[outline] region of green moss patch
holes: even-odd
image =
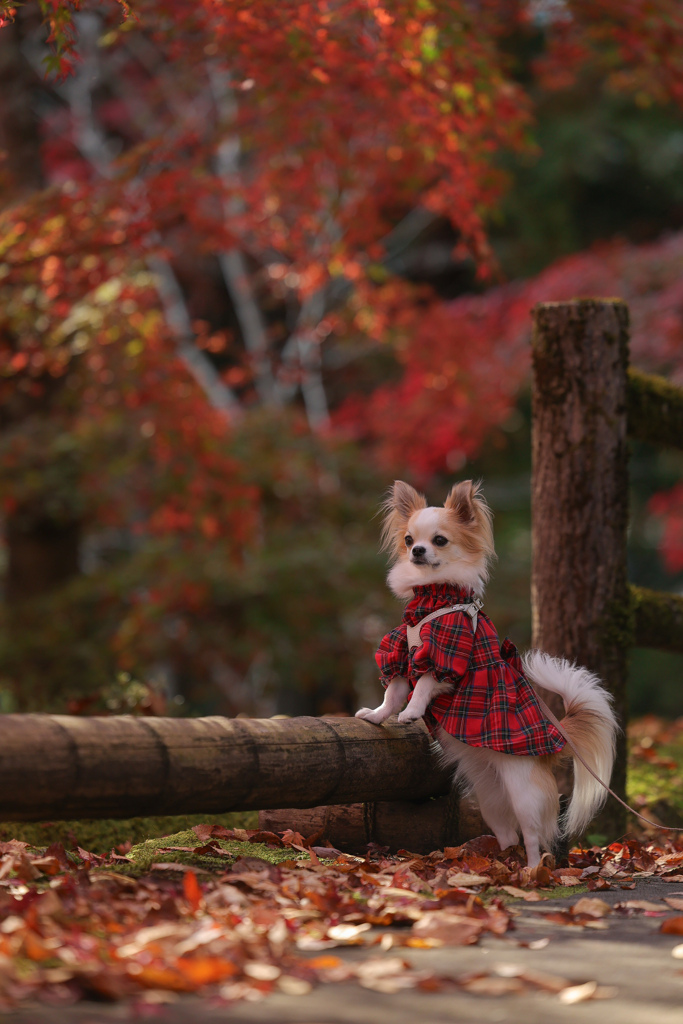
[[[148,871],[156,863],[178,863],[213,872],[225,870],[239,857],[252,857],[274,864],[295,860],[310,860],[309,855],[289,848],[272,847],[261,843],[253,843],[234,840],[210,840],[216,846],[225,851],[225,855],[214,855],[210,853],[195,853],[193,848],[200,848],[204,845],[191,829],[167,836],[147,840],[134,846],[129,853],[132,865],[137,871]]]
[[[159,837],[170,837],[191,830],[192,826],[205,823],[219,824],[228,828],[258,828],[258,812],[234,812],[222,815],[205,815],[165,816],[124,819],[82,820],[38,823],[26,823],[12,822],[0,823],[0,842],[18,839],[38,848],[46,847],[57,841],[62,843],[67,850],[79,845],[90,852],[104,854],[127,842],[139,845]],[[193,832],[194,845],[201,845]]]

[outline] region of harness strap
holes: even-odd
[[[436,618],[455,611],[465,611],[470,617],[473,629],[473,633],[476,633],[479,612],[483,606],[483,602],[478,598],[474,598],[473,601],[465,604],[458,604],[436,610],[423,618],[414,626],[408,626],[406,631],[409,651],[419,647],[421,642],[420,633],[422,626],[428,622]]]
[[[683,831],[682,827],[670,827],[657,824],[636,811],[616,794],[605,782],[601,780],[594,770],[589,766],[573,744],[570,738],[560,722],[534,688],[534,692],[541,708],[546,717],[560,733],[572,750],[573,754],[583,766],[609,794],[613,796],[621,805],[638,818],[659,830],[670,831]]]

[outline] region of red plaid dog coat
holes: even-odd
[[[425,720],[432,734],[439,726],[464,743],[510,754],[539,756],[551,754],[562,749],[566,742],[559,732],[542,714],[532,686],[524,676],[520,656],[515,646],[507,637],[502,645],[490,619],[479,611],[475,634],[470,616],[464,611],[450,612],[428,622],[420,630],[420,645],[409,652],[406,631],[436,609],[473,601],[472,592],[446,583],[414,587],[414,596],[405,609],[402,624],[384,637],[375,656],[384,686],[397,676],[407,677],[412,691],[421,675],[432,672],[438,682],[454,683],[454,691],[436,697],[429,706]]]

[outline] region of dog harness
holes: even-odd
[[[471,618],[473,633],[476,634],[478,618],[478,614],[483,606],[483,602],[479,598],[474,598],[472,602],[467,604],[458,604],[445,608],[437,610],[427,615],[414,626],[407,626],[406,630],[408,647],[410,651],[420,646],[420,631],[423,625],[435,618],[457,611],[462,611],[468,614]]]

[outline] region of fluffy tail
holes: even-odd
[[[612,697],[603,687],[599,679],[585,668],[575,666],[566,660],[552,657],[540,651],[531,651],[523,659],[525,671],[531,682],[561,696],[567,711],[561,723],[570,738],[573,749],[577,750],[604,783],[609,786],[615,752],[615,743],[618,726],[612,707]],[[575,756],[574,759],[574,787],[572,797],[562,824],[562,832],[569,837],[582,834],[608,796],[607,790],[596,781]]]

